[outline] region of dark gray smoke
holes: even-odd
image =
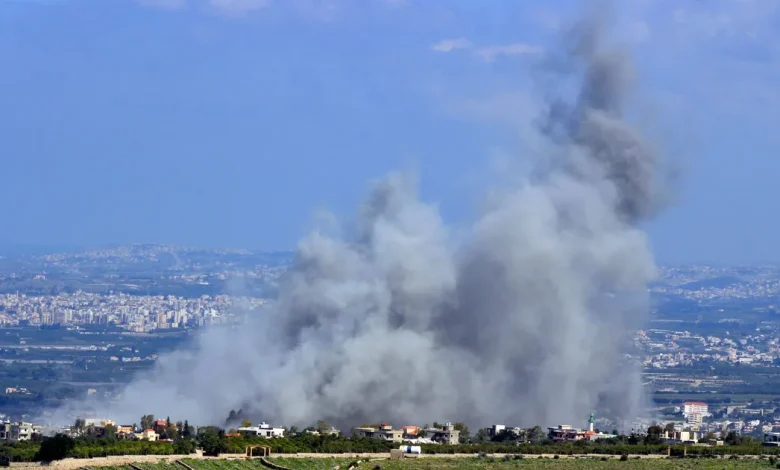
[[[635,226],[658,210],[658,159],[653,149],[624,118],[632,80],[629,56],[608,48],[603,22],[597,17],[576,26],[565,60],[568,77],[578,79],[578,91],[573,100],[553,102],[545,131],[554,144],[555,164],[532,182],[496,193],[476,220],[456,242],[434,206],[419,201],[414,183],[398,174],[379,182],[361,209],[355,234],[341,239],[314,232],[299,243],[296,262],[282,284],[277,305],[260,313],[244,328],[230,332],[216,331],[204,334],[194,352],[181,351],[161,358],[153,373],[138,379],[125,390],[123,401],[112,406],[112,414],[134,419],[146,412],[220,425],[231,408],[250,409],[255,417],[286,425],[307,425],[321,418],[343,426],[387,420],[398,425],[457,419],[479,426],[497,422],[529,425],[583,422],[596,406],[607,407],[614,416],[630,417],[637,412],[641,395],[638,370],[622,361],[623,346],[643,320],[647,297],[646,285],[656,272],[645,234]]]

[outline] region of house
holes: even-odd
[[[391,425],[383,423],[378,428],[372,427],[362,427],[354,428],[352,432],[353,436],[360,438],[371,438],[402,443],[404,431],[402,429],[394,430]]]
[[[663,439],[669,443],[697,443],[701,437],[701,433],[699,431],[691,430],[685,431],[672,431],[674,432],[666,431],[664,432]]]
[[[153,429],[159,434],[162,434],[167,431],[168,425],[168,424],[167,420],[156,420],[153,425]]]
[[[766,446],[770,446],[775,447],[780,446],[780,432],[769,432],[764,434],[762,445]]]
[[[134,427],[131,425],[116,425],[116,431],[117,437],[122,438],[129,438],[134,437]]]
[[[239,427],[237,430],[240,434],[258,436],[266,438],[280,438],[284,437],[284,428],[272,426],[264,422],[259,425],[247,427]]]
[[[309,429],[304,430],[304,433],[312,435],[336,436],[340,435],[340,430],[336,429],[335,427],[331,427],[330,429],[322,431]]]
[[[33,436],[41,433],[41,427],[30,423],[22,422],[18,422],[14,423],[11,423],[10,429],[10,433],[8,436],[8,440],[16,442],[21,441],[30,440]]]
[[[136,433],[136,438],[140,440],[157,441],[159,437],[159,436],[153,429],[149,428],[148,428],[139,433]]]
[[[403,439],[405,440],[418,438],[421,433],[422,429],[417,426],[402,426],[403,435]]]
[[[430,428],[425,430],[425,437],[433,442],[442,444],[455,445],[459,443],[459,435],[460,431],[454,429],[450,422],[446,422],[442,429]]]
[[[584,439],[586,433],[584,430],[576,429],[569,425],[560,425],[556,427],[548,427],[548,438],[554,441],[578,441]]]

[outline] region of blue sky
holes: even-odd
[[[527,127],[537,110],[531,72],[578,5],[576,1],[449,0],[0,0],[0,168],[3,178],[1,241],[89,245],[112,243],[151,242],[276,249],[293,247],[320,208],[349,216],[372,180],[395,168],[419,171],[423,198],[439,203],[444,216],[455,225],[472,216],[482,188],[502,158],[522,158],[528,150]],[[620,3],[615,15],[617,36],[634,49],[640,73],[641,116],[671,159],[684,168],[675,206],[648,227],[658,259],[665,263],[705,262],[732,263],[780,262],[780,221],[774,208],[780,199],[780,131],[780,2],[773,0],[634,0]]]

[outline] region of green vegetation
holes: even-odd
[[[765,460],[750,460],[680,459],[630,459],[623,461],[616,459],[601,460],[600,458],[580,458],[558,459],[551,458],[525,459],[517,459],[508,457],[504,459],[492,458],[428,459],[412,459],[390,460],[378,462],[366,462],[360,465],[360,470],[370,470],[378,467],[382,470],[430,470],[435,469],[454,470],[487,469],[548,469],[553,470],[608,469],[657,470],[676,469],[718,469],[741,470],[774,468]]]
[[[243,470],[264,469],[268,468],[263,466],[259,459],[243,460],[245,459],[231,460],[206,460],[184,459],[182,460],[195,470]],[[181,470],[180,468],[175,470]]]
[[[271,461],[276,464],[293,470],[329,470],[336,466],[340,466],[341,470],[347,470],[350,464],[354,462],[354,458],[349,459],[329,458],[272,458]]]
[[[273,454],[313,453],[332,454],[386,453],[399,445],[395,443],[369,439],[350,439],[332,436],[300,435],[292,438],[268,439],[253,437],[229,437],[221,430],[212,429],[201,433],[196,440],[182,437],[172,442],[86,438],[70,439],[47,439],[43,443],[35,442],[5,443],[0,445],[0,456],[8,457],[12,461],[54,460],[63,456],[83,458],[123,455],[185,455],[193,453],[197,444],[204,449],[204,453],[212,455],[226,454],[243,454],[249,445],[265,445],[270,447]],[[423,454],[524,454],[529,455],[556,454],[562,456],[619,455],[664,455],[669,451],[673,457],[707,457],[744,455],[780,456],[780,448],[764,447],[754,440],[748,439],[735,440],[724,446],[668,446],[664,444],[633,444],[615,439],[596,443],[586,442],[559,444],[519,445],[503,443],[486,443],[451,445],[421,445]],[[207,468],[201,468],[201,463],[194,464],[201,470],[238,470],[232,462],[220,461]]]

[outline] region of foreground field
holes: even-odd
[[[452,458],[409,458],[398,460],[385,459],[362,461],[357,470],[463,470],[494,469],[498,470],[525,469],[531,470],[536,469],[563,470],[586,469],[663,470],[682,469],[743,470],[776,468],[775,460],[746,458],[738,460],[720,459],[633,459],[624,462],[617,459],[608,459],[580,457],[555,459],[551,458],[518,458],[508,456],[497,458],[478,458],[474,457]],[[329,470],[338,465],[344,470],[350,465],[351,460],[326,458],[272,458],[271,461],[279,465],[295,470]]]
[[[542,458],[504,456],[482,458],[472,457],[450,458],[408,458],[397,460],[391,460],[386,458],[361,460],[356,470],[478,470],[482,469],[509,470],[565,470],[588,469],[658,470],[753,470],[778,468],[774,459],[762,458],[718,459],[713,458],[701,459],[640,459],[632,458],[626,461],[615,459],[603,459],[596,457],[580,457],[555,459],[551,457]],[[280,457],[268,459],[274,464],[294,470],[330,470],[337,466],[342,470],[346,470],[356,462],[355,458],[331,457],[322,458]],[[195,470],[270,470],[258,459],[247,460],[239,459],[211,459],[207,460],[186,459],[182,461]],[[182,466],[175,462],[136,462],[131,465],[90,467],[90,469],[111,470],[185,470]]]

